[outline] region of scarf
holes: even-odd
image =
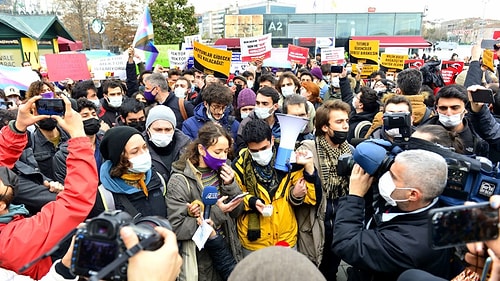
[[[131,172],[124,174],[120,177],[126,182],[124,183],[134,186],[134,183],[137,183],[146,196],[147,198],[148,196],[148,191],[147,187],[145,183],[145,173],[129,173]]]
[[[108,160],[101,165],[100,174],[100,179],[103,186],[108,190],[114,193],[129,194],[133,194],[142,190],[147,197],[148,193],[147,185],[150,181],[152,176],[152,170],[150,170],[144,174],[126,174],[127,175],[132,175],[119,178],[112,177],[108,174],[112,166],[112,161]],[[136,187],[131,185],[134,180],[139,182],[140,189]],[[141,185],[139,176],[141,177],[144,184],[145,185]],[[139,175],[138,177],[133,175]]]
[[[255,167],[259,165],[253,163],[253,160],[248,150],[246,150],[241,154],[242,160],[242,167],[244,167],[244,183],[250,195],[258,198],[258,182],[261,182],[266,189],[270,193],[270,198],[272,199],[278,187],[276,172],[272,168],[274,165],[274,157],[267,167],[271,169],[270,173],[265,167]],[[249,220],[247,236],[249,241],[255,241],[261,237],[260,220],[259,213],[255,211],[249,212]],[[266,182],[269,184],[266,187]],[[271,196],[272,192],[273,196]]]
[[[338,158],[343,154],[352,154],[349,144],[345,141],[337,148],[333,148],[327,141],[325,136],[318,136],[317,139],[316,145],[321,175],[321,179],[323,190],[327,196],[328,199],[335,199],[347,195],[348,191],[348,182],[347,177],[339,176],[337,174],[337,168]]]

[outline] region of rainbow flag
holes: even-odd
[[[146,70],[152,70],[155,60],[159,53],[157,49],[154,45],[154,37],[153,26],[151,18],[150,11],[148,6],[146,6],[143,14],[140,20],[132,45],[137,49],[144,51],[146,63],[145,66]]]
[[[0,89],[3,89],[8,86],[14,86],[22,90],[27,90],[32,82],[40,80],[39,76],[33,71],[29,68],[21,67],[11,67],[0,65]]]

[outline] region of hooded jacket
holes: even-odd
[[[71,138],[68,143],[70,152],[67,161],[68,175],[65,182],[65,190],[59,193],[56,200],[46,204],[38,214],[28,218],[16,216],[9,222],[0,224],[0,262],[3,268],[17,271],[24,265],[52,249],[64,236],[85,220],[95,202],[98,179],[96,166],[88,137]],[[48,272],[52,264],[49,256],[36,263],[23,273],[35,279],[40,279]],[[0,138],[6,138],[9,134],[4,127]],[[7,159],[12,159],[13,153],[4,154]],[[21,141],[27,137],[17,135],[16,139]]]
[[[111,128],[117,125],[116,122],[116,118],[119,117],[120,113],[120,111],[119,113],[120,108],[115,108],[110,106],[107,101],[105,97],[100,100],[101,104],[101,107],[98,115],[100,120],[104,121]],[[123,99],[126,99],[126,96],[123,96]]]
[[[183,122],[182,127],[182,131],[193,140],[197,138],[199,129],[206,123],[211,121],[207,114],[207,109],[203,103],[199,103],[194,110],[194,115]],[[222,118],[218,122],[221,126],[225,128],[229,132],[230,132],[233,139],[236,139],[238,130],[240,124],[231,113],[231,109],[229,105],[225,110]]]

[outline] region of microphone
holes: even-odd
[[[213,205],[217,203],[218,197],[218,191],[216,187],[214,186],[205,186],[202,192],[202,201],[204,205],[205,205],[203,219],[208,219],[210,215],[211,207],[211,205]]]

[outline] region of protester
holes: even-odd
[[[120,108],[123,102],[126,98],[125,94],[122,87],[121,82],[114,80],[108,80],[103,83],[103,93],[104,97],[100,102],[102,107],[98,116],[102,120],[110,127],[116,126],[116,118],[119,117],[120,112]]]
[[[102,139],[99,149],[103,157],[106,161],[101,165],[99,176],[101,184],[94,208],[92,210],[90,217],[94,217],[106,210],[112,210],[116,209],[125,211],[134,217],[138,214],[145,216],[155,216],[166,217],[166,207],[164,198],[165,190],[165,182],[161,175],[156,172],[152,167],[152,163],[146,142],[139,131],[134,128],[126,126],[118,126],[107,131]]]
[[[0,201],[0,262],[3,268],[17,271],[24,265],[47,252],[52,248],[69,232],[85,220],[95,201],[96,191],[98,180],[96,167],[89,139],[86,137],[81,116],[72,109],[68,99],[63,97],[66,107],[65,117],[52,116],[71,136],[68,146],[69,153],[67,161],[68,171],[64,190],[58,196],[55,201],[50,202],[38,213],[28,219],[22,216],[27,214],[23,207],[15,206],[10,204],[15,195],[17,187],[17,176],[7,170],[2,173],[0,186],[1,194],[5,194]],[[38,96],[30,99],[24,104],[19,107],[17,119],[2,129],[0,145],[0,165],[11,168],[19,157],[27,142],[27,127],[41,120],[49,118],[49,116],[43,115],[35,116],[30,112],[36,100],[42,98]],[[23,273],[38,280],[48,272],[52,263],[51,258],[44,258]]]
[[[350,143],[352,139],[356,138],[364,138],[369,130],[372,124],[373,119],[380,109],[380,102],[378,97],[376,91],[368,87],[364,86],[360,88],[360,91],[354,97],[352,104],[353,110],[350,115],[349,122],[349,129],[348,140]]]
[[[146,117],[145,108],[144,104],[136,99],[130,98],[123,102],[120,108],[120,115],[117,117],[115,122],[116,126],[127,126],[132,127],[136,129],[142,133],[145,129],[145,123]]]
[[[166,199],[168,211],[168,218],[178,239],[184,247],[190,242],[198,226],[197,218],[203,215],[205,209],[210,208],[202,203],[202,190],[208,186],[216,186],[221,198],[217,205],[212,206],[209,217],[214,223],[217,233],[224,233],[226,242],[231,247],[233,256],[238,261],[242,258],[241,249],[232,217],[237,216],[243,207],[241,198],[226,204],[222,201],[230,197],[241,193],[234,179],[234,173],[230,166],[226,163],[232,147],[232,138],[224,128],[214,122],[209,122],[200,128],[198,136],[189,146],[180,159],[172,164],[172,174],[167,186],[167,195]],[[211,258],[205,249],[196,250],[196,256],[199,280],[218,280],[218,274],[213,267]],[[187,259],[190,257],[182,256]]]
[[[248,117],[250,113],[254,110],[256,101],[256,95],[251,88],[246,88],[241,91],[239,95],[237,101],[236,114],[236,119],[240,122],[244,119]]]

